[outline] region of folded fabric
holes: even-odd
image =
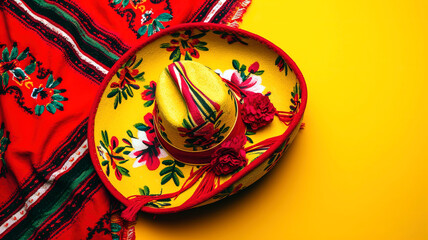
[[[138,42],[166,28],[185,22],[207,22],[227,24],[236,27],[251,0],[108,0],[96,1],[46,0],[7,0],[0,3],[0,168],[0,239],[116,239],[133,239],[132,223],[125,223],[116,216],[110,217],[117,207],[111,206],[114,202],[95,173],[88,154],[87,133],[87,122],[89,111],[100,83],[113,65],[127,50]]]

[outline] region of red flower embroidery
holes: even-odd
[[[170,35],[175,38],[169,41],[171,42],[161,44],[161,48],[166,48],[167,52],[171,52],[170,59],[174,61],[180,61],[182,56],[186,60],[192,60],[192,58],[199,58],[200,54],[199,51],[208,51],[208,48],[206,47],[207,43],[199,40],[201,38],[207,34],[203,32],[201,33],[195,33],[190,30],[188,30],[183,33],[176,32]]]
[[[123,89],[128,85],[135,89],[139,89],[139,87],[136,83],[135,85],[136,80],[133,78],[139,74],[139,70],[137,69],[131,69],[127,67],[125,67],[119,71],[120,79],[118,83],[117,82],[113,82],[110,86],[112,88],[118,88]]]
[[[257,72],[259,69],[259,64],[258,62],[254,62],[248,69],[248,72],[253,73],[253,74]]]
[[[166,152],[162,149],[160,144],[154,131],[153,122],[153,116],[150,112],[144,116],[145,124],[143,127],[145,131],[138,131],[138,138],[132,138],[131,140],[134,150],[130,152],[128,156],[136,159],[133,165],[134,168],[146,165],[148,169],[152,171],[157,169],[160,165],[160,161],[159,159],[167,156]]]
[[[276,112],[276,110],[272,103],[270,102],[269,97],[264,95],[260,93],[252,93],[243,98],[244,102],[241,106],[241,113],[243,121],[246,124],[247,128],[254,131],[266,125],[272,121]]]
[[[156,83],[157,82],[151,81],[149,85],[144,86],[144,88],[146,88],[141,95],[142,95],[142,99],[148,101],[153,101],[155,99]]]

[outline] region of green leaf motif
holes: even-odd
[[[166,175],[165,174],[169,173],[174,170],[174,166],[169,166],[161,170],[160,174],[159,172],[160,176]]]
[[[114,101],[114,109],[116,109],[118,105],[118,99],[120,98],[116,97]]]
[[[120,173],[125,176],[130,177],[129,170],[125,168],[120,166],[116,166]]]
[[[51,105],[50,103],[46,105],[46,110],[52,114],[55,114],[56,110],[56,108],[52,103]]]
[[[190,37],[190,39],[198,39],[203,37],[207,34],[205,33],[201,33]]]
[[[132,68],[135,69],[142,63],[143,59],[142,57]]]
[[[177,175],[181,177],[182,178],[184,178],[184,175],[180,169],[176,168],[175,170],[176,170]]]
[[[259,70],[261,71],[257,71],[253,74],[258,75],[262,75],[264,72],[264,70]]]
[[[169,59],[174,61],[175,63],[175,61],[179,61],[181,56],[181,55],[179,47],[176,47],[176,48],[171,54]]]
[[[146,33],[148,28],[147,25],[143,25],[143,26],[139,28],[137,32],[138,36],[142,36]]]
[[[17,60],[20,61],[24,60],[27,56],[29,51],[29,48],[26,48],[22,53],[18,55]]]
[[[240,69],[241,72],[242,70],[242,72],[246,70],[246,68],[247,68],[245,64],[243,64]]]
[[[52,104],[56,107],[55,108],[61,111],[65,110],[64,109],[64,108],[63,104],[55,100],[51,102],[53,103]]]
[[[134,138],[135,138],[130,130],[127,130],[127,133],[129,137]]]
[[[116,153],[120,153],[126,148],[124,147],[118,147],[114,150],[115,152]]]
[[[155,19],[162,22],[164,22],[172,20],[173,16],[171,14],[167,13],[163,13],[159,15],[159,16]]]
[[[26,67],[25,66],[25,71],[27,74],[31,74],[35,71],[36,67],[36,63],[34,60],[31,64]]]
[[[279,55],[275,61],[275,65],[278,65],[282,59]]]
[[[125,89],[123,91],[122,89],[122,94],[125,100],[129,99],[128,98],[128,96]]]
[[[8,47],[5,47],[2,53],[2,59],[5,63],[6,62],[10,61],[9,56],[9,52],[7,48]]]
[[[177,161],[171,160],[165,160],[161,163],[167,166],[168,167],[163,168],[159,174],[163,177],[161,181],[161,185],[163,185],[167,183],[172,179],[174,183],[177,187],[180,185],[180,178],[184,178],[184,174],[183,173],[179,168],[180,167],[184,167],[184,164],[181,163]]]
[[[185,55],[185,60],[192,60],[192,58],[188,52],[186,52]]]
[[[165,29],[165,27],[157,18],[156,20],[155,18],[154,23],[156,23],[156,24],[158,31],[161,29]]]
[[[108,134],[106,130],[102,131],[101,132],[103,141],[107,146],[108,147],[109,145]]]
[[[4,87],[7,87],[9,80],[9,76],[7,72],[6,72],[2,74],[2,82]]]
[[[161,163],[168,166],[174,164],[174,161],[172,160],[165,160]]]
[[[52,94],[52,100],[61,101],[67,100],[66,99],[66,98],[58,94],[54,94],[53,96]]]
[[[129,4],[129,0],[123,0],[122,5],[124,7],[125,7]]]
[[[119,93],[119,89],[113,89],[107,96],[107,98],[111,98],[115,96],[115,95]]]
[[[176,186],[180,186],[178,185],[180,184],[179,179],[176,174],[173,174],[172,177],[174,182]]]
[[[50,74],[48,78],[48,80],[46,84],[46,87],[49,88],[50,88],[53,83],[54,80],[52,74]]]
[[[153,27],[153,25],[152,24],[148,24],[148,32],[147,33],[149,37],[155,33]]]
[[[133,125],[135,126],[134,127],[138,129],[140,131],[146,131],[150,129],[151,128],[146,125],[142,123],[137,123]]]
[[[144,103],[145,108],[146,107],[149,107],[155,102],[151,100]]]
[[[142,72],[135,76],[135,79],[140,80],[144,80],[144,77],[143,77],[145,73],[146,72]]]
[[[206,47],[202,46],[197,46],[196,44],[195,48],[197,48],[199,50],[203,51],[207,51],[210,50]]]
[[[44,112],[44,107],[45,109],[44,105],[36,105],[35,108],[35,113],[38,117],[39,116]]]
[[[161,185],[163,185],[167,183],[167,182],[171,180],[172,176],[172,173],[169,174],[163,177],[161,181]]]
[[[239,61],[235,60],[234,61],[233,59],[232,64],[234,68],[235,69],[239,71],[240,67]]]
[[[10,59],[12,60],[16,58],[18,54],[18,51],[16,45],[14,45],[11,51],[10,55]]]
[[[55,80],[49,88],[54,88],[58,86],[62,81],[62,78],[60,77],[58,77],[57,80]]]

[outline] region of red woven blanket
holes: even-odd
[[[251,0],[100,0],[96,1],[46,0],[8,0],[0,2],[0,187],[0,239],[111,239],[134,239],[132,223],[125,223],[116,216],[112,217],[117,205],[107,192],[96,174],[89,158],[87,140],[87,120],[94,96],[102,79],[117,60],[131,47],[140,41],[165,28],[184,22],[211,22],[237,26]]]

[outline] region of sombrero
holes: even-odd
[[[138,211],[153,213],[171,213],[215,202],[249,186],[269,171],[291,143],[299,130],[306,104],[307,94],[305,82],[300,70],[287,54],[266,39],[246,31],[220,25],[199,23],[179,25],[159,32],[126,53],[114,66],[104,80],[95,101],[89,121],[89,142],[91,157],[96,170],[108,190],[127,207],[122,216],[132,221]]]

